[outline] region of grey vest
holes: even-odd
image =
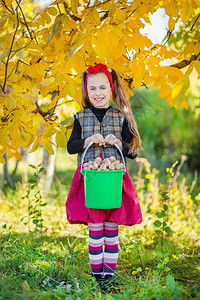
[[[122,140],[122,128],[124,120],[124,116],[118,109],[111,107],[107,112],[104,117],[101,123],[98,120],[90,108],[88,108],[79,112],[75,115],[79,121],[82,130],[81,134],[81,138],[86,138],[96,133],[100,133],[105,138],[109,134],[115,135],[118,139]],[[110,145],[107,147],[100,147],[97,145],[92,145],[88,150],[85,156],[84,161],[85,162],[92,160],[92,161],[102,153],[103,158],[109,158],[110,156],[114,156],[121,161],[121,156],[116,148],[116,147]],[[82,163],[81,162],[82,153],[78,153],[78,164]]]

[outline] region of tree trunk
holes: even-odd
[[[8,167],[8,159],[7,152],[6,152],[3,157],[4,157],[5,161],[5,163],[3,167],[3,172],[4,170],[3,177],[3,185],[7,185],[12,188],[14,187],[14,184],[12,176],[9,174]]]
[[[44,148],[44,154],[42,164],[42,168],[44,168],[43,173],[42,171],[41,181],[42,187],[45,191],[49,191],[50,189],[53,178],[54,172],[55,162],[56,152],[56,148],[57,147],[53,146],[54,154],[50,155]],[[55,134],[51,139],[51,140],[55,145]]]

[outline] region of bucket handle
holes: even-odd
[[[80,172],[82,173],[83,164],[86,153],[90,147],[91,147],[94,142],[92,140],[87,146],[84,151],[82,156],[81,163],[81,167]],[[116,142],[114,145],[116,147],[120,154],[122,159],[122,161],[124,165],[125,173],[126,171],[125,165],[126,165],[124,157],[120,148]]]

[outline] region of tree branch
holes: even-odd
[[[110,0],[106,0],[106,1],[100,3],[89,7],[87,6],[85,9],[95,8],[100,7],[109,2],[110,2]]]
[[[2,0],[2,4],[8,11],[14,15],[15,14],[14,11],[9,8],[6,4],[4,0]]]
[[[11,50],[11,52],[17,52],[27,47],[32,41],[32,39],[31,39],[28,44],[27,44],[24,46],[20,48],[15,50]]]
[[[42,110],[38,104],[36,101],[36,107],[38,107],[31,112],[37,114],[38,113],[43,117],[47,116],[48,114],[49,116],[49,111],[47,112],[42,111]]]
[[[60,14],[61,14],[61,10],[60,9],[59,4],[57,4],[57,7]]]
[[[175,64],[169,66],[171,67],[175,67],[179,69],[181,69],[189,65],[192,61],[197,60],[198,60],[198,59],[200,56],[200,52],[196,55],[192,55],[190,59],[191,60],[184,60]]]
[[[195,21],[191,27],[190,30],[191,32],[193,28],[198,20],[200,16],[200,12],[197,16],[196,20]]]
[[[20,5],[20,0],[19,2],[16,0],[15,0],[19,8],[22,15],[24,21],[24,25],[25,25],[29,33],[31,39],[33,39],[32,33],[31,33],[27,23],[26,20],[25,16],[24,15],[23,11]]]
[[[18,9],[18,5],[16,8],[16,14],[17,22],[15,30],[13,36],[11,43],[11,44],[7,58],[5,66],[5,70],[4,81],[2,88],[2,89],[5,94],[5,90],[7,79],[8,65],[10,57],[12,52],[12,48],[14,43],[15,38],[19,25]]]

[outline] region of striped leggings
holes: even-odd
[[[91,266],[92,272],[94,274],[110,275],[114,275],[117,263],[119,251],[118,227],[118,223],[108,222],[101,223],[88,223],[89,235],[89,258]],[[104,244],[104,249],[102,248]]]

